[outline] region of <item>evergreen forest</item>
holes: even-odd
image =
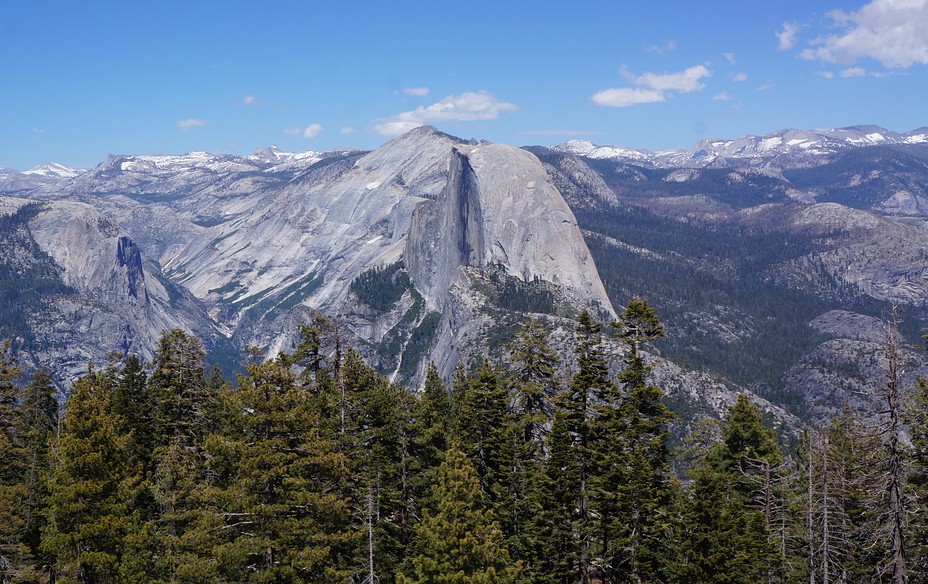
[[[577,319],[570,372],[550,345],[544,325],[529,319],[512,342],[472,367],[461,367],[446,381],[432,365],[419,392],[392,383],[341,342],[337,324],[321,315],[300,327],[300,342],[293,352],[268,359],[256,348],[246,352],[244,370],[234,382],[206,366],[201,341],[179,330],[164,331],[152,362],[115,354],[105,367],[89,366],[61,407],[47,372],[22,370],[7,341],[0,346],[0,583],[262,582],[385,583],[772,583],[927,582],[928,574],[928,381],[903,388],[897,370],[898,336],[891,327],[886,342],[885,412],[865,419],[849,409],[820,428],[805,430],[796,449],[785,451],[755,405],[742,394],[723,419],[688,420],[682,446],[671,451],[667,441],[674,418],[659,387],[652,385],[644,349],[664,336],[664,327],[647,301],[634,297],[610,328],[626,346],[620,372],[612,377],[602,346],[602,324],[584,310]]]

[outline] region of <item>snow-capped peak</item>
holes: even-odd
[[[810,157],[829,156],[850,148],[866,146],[902,144],[919,144],[928,143],[928,128],[922,128],[903,135],[874,125],[860,125],[841,128],[811,131],[787,129],[760,136],[749,135],[731,140],[713,139],[703,139],[687,150],[677,149],[654,152],[614,146],[598,146],[586,140],[573,140],[550,147],[554,150],[590,158],[609,159],[662,168],[729,166],[736,160],[779,159],[793,165],[806,165]]]
[[[57,163],[44,163],[22,172],[22,174],[52,178],[72,178],[82,173],[83,170],[73,168]]]

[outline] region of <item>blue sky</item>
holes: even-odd
[[[242,2],[153,1],[135,2],[6,0],[0,10],[0,166],[25,169],[50,160],[78,167],[94,166],[110,154],[176,154],[196,150],[242,154],[274,144],[287,151],[324,150],[346,146],[372,149],[404,130],[426,122],[455,135],[517,145],[552,144],[574,138],[644,149],[687,147],[702,138],[731,138],[792,127],[810,129],[873,123],[902,133],[928,124],[928,0],[816,0],[761,2],[500,1]]]

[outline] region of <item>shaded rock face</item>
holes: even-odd
[[[560,286],[577,300],[594,304],[613,315],[612,307],[570,208],[553,185],[538,159],[528,152],[507,146],[482,144],[478,146],[456,145],[451,154],[448,181],[439,198],[418,208],[413,219],[405,255],[412,279],[430,302],[442,310],[452,283],[457,277],[461,266],[477,267],[502,266],[509,275],[525,281],[542,280]]]

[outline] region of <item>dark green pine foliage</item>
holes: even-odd
[[[911,560],[909,578],[911,582],[928,581],[928,518],[928,456],[928,380],[920,376],[916,383],[908,412],[907,419],[910,429],[912,443],[909,480],[913,498],[914,518],[912,522],[912,534],[910,538],[910,556]]]
[[[557,354],[549,345],[545,329],[536,320],[529,320],[510,347],[511,372],[513,380],[516,413],[526,451],[525,458],[539,463],[544,457],[544,429],[548,424],[552,409],[552,401],[556,392],[555,375],[559,361]]]
[[[752,491],[752,482],[747,478],[758,469],[755,461],[767,461],[775,464],[783,460],[773,430],[764,424],[760,410],[750,402],[745,394],[740,394],[736,402],[729,410],[722,432],[723,443],[713,453],[713,462],[720,471],[730,474],[737,483],[738,490],[746,501],[751,499]]]
[[[672,498],[673,483],[666,443],[669,423],[674,416],[662,402],[663,390],[646,382],[651,367],[645,363],[641,350],[643,344],[655,341],[664,335],[663,327],[645,299],[633,298],[613,326],[628,348],[624,361],[625,368],[619,376],[620,388],[611,394],[600,408],[600,420],[603,436],[598,456],[601,471],[596,484],[604,526],[605,555],[610,565],[612,581],[658,581],[663,579],[664,566],[669,561],[668,550],[662,548],[669,525],[666,509]]]
[[[673,559],[667,566],[668,582],[687,584],[694,582],[728,584],[755,584],[766,581],[769,550],[762,515],[748,510],[729,474],[721,472],[706,458],[691,468],[686,494],[679,499],[675,510],[676,522],[672,543]]]
[[[204,367],[205,352],[199,340],[179,329],[173,329],[162,333],[152,367],[152,371],[148,384],[155,404],[153,424],[156,446],[165,446],[177,440],[186,447],[201,443],[208,430],[210,412],[216,408],[216,396],[209,394]]]
[[[23,524],[23,532],[22,541],[27,547],[31,556],[36,560],[36,569],[48,573],[51,568],[51,559],[40,551],[41,533],[44,528],[48,493],[45,481],[50,468],[49,449],[58,426],[58,404],[56,397],[57,390],[48,372],[44,370],[37,370],[23,390],[17,413],[17,420],[16,424],[25,459],[25,469],[22,480],[23,488],[22,514]]]
[[[521,581],[536,584],[570,584],[576,581],[579,557],[576,539],[573,528],[577,523],[576,495],[579,488],[579,477],[577,461],[574,457],[574,442],[565,422],[563,410],[556,410],[546,440],[547,457],[538,472],[528,477],[527,501],[522,542],[522,555],[525,563]]]
[[[772,432],[764,426],[760,411],[741,394],[731,409],[722,428],[722,441],[709,449],[690,471],[690,484],[678,510],[674,551],[676,560],[669,568],[674,582],[692,582],[746,583],[766,581],[770,573],[770,567],[777,557],[763,515],[754,502],[754,483],[747,477],[756,467],[751,463],[758,460],[779,461],[781,457]]]
[[[407,453],[409,412],[412,408],[412,395],[406,390],[393,385],[384,377],[365,364],[361,356],[352,348],[345,353],[341,370],[341,383],[350,405],[346,434],[342,442],[347,445],[346,454],[350,457],[353,488],[352,506],[357,522],[366,535],[359,549],[359,573],[375,577],[382,582],[389,582],[403,560],[404,546],[411,538],[410,500]]]
[[[61,426],[60,436],[52,448],[52,467],[48,481],[47,523],[43,532],[42,551],[55,559],[56,582],[90,584],[122,581],[119,570],[124,538],[128,529],[132,493],[136,487],[128,462],[131,436],[122,433],[123,421],[113,413],[112,399],[115,380],[111,370],[91,371],[75,382]]]
[[[511,472],[509,490],[512,503],[511,526],[508,530],[510,549],[515,558],[525,559],[524,549],[532,545],[529,539],[545,535],[525,531],[532,512],[530,499],[534,497],[532,490],[539,487],[537,480],[541,474],[545,453],[545,431],[553,408],[552,403],[556,388],[554,379],[558,360],[557,355],[549,345],[545,329],[537,321],[529,320],[510,347],[510,393],[514,408],[514,420],[517,428],[513,434]]]
[[[416,529],[415,554],[411,557],[409,576],[398,574],[397,581],[403,584],[426,584],[513,583],[519,581],[520,563],[511,561],[505,545],[504,534],[493,518],[493,513],[486,503],[476,471],[465,454],[457,445],[453,445],[447,452],[438,472],[433,495],[433,505],[426,510],[422,521]]]
[[[576,579],[586,584],[596,576],[594,566],[598,549],[594,549],[595,536],[602,533],[601,527],[602,523],[595,520],[592,506],[593,500],[593,484],[599,472],[596,459],[602,434],[598,423],[596,406],[606,402],[607,398],[616,392],[615,386],[608,378],[608,366],[601,350],[601,325],[593,320],[588,311],[583,310],[578,317],[576,353],[578,368],[567,389],[558,396],[557,405],[561,412],[566,429],[571,438],[571,454],[577,479],[574,505],[577,510],[574,525],[577,540],[578,556]]]
[[[127,540],[133,562],[123,565],[124,578],[143,578],[153,581],[195,581],[214,568],[207,558],[209,544],[196,527],[206,520],[205,490],[207,486],[205,440],[216,420],[222,418],[217,414],[218,400],[207,381],[204,365],[205,352],[199,340],[178,328],[162,333],[146,386],[136,362],[130,356],[122,370],[119,383],[121,400],[125,402],[135,398],[151,409],[147,412],[131,405],[126,412],[139,426],[133,431],[132,453],[136,454],[144,488],[138,493],[137,520],[139,525]],[[153,448],[150,460],[144,460],[149,448]],[[150,553],[156,549],[161,553]]]
[[[0,582],[14,581],[34,575],[31,555],[25,537],[25,520],[23,512],[23,502],[26,496],[23,476],[28,468],[28,454],[20,436],[18,404],[19,392],[17,381],[22,372],[15,358],[10,354],[11,342],[5,339],[0,345]]]
[[[152,455],[156,445],[156,439],[154,423],[154,414],[157,404],[148,386],[148,378],[142,361],[135,355],[129,355],[125,360],[117,376],[113,394],[113,404],[114,412],[121,416],[124,426],[122,430],[123,434],[133,433],[130,453],[132,460],[140,466],[145,474],[151,474]]]
[[[517,430],[508,406],[509,395],[500,373],[485,360],[464,386],[463,395],[459,395],[460,403],[457,421],[460,446],[475,467],[482,486],[491,503],[499,512],[505,529],[512,526],[513,507],[511,493],[512,468],[514,435]]]
[[[413,480],[413,492],[415,500],[424,502],[429,498],[436,474],[444,453],[449,448],[452,425],[452,407],[449,394],[434,364],[430,362],[424,384],[415,406],[411,457],[416,463],[415,476]]]
[[[321,430],[320,420],[307,393],[300,389],[286,359],[278,358],[261,364],[253,363],[239,380],[239,388],[222,394],[222,414],[228,422],[226,434],[210,436],[206,448],[215,482],[209,490],[210,513],[192,532],[205,534],[202,539],[214,538],[211,553],[220,580],[239,582],[345,582],[351,574],[350,555],[354,545],[347,502],[341,498],[348,463]]]

